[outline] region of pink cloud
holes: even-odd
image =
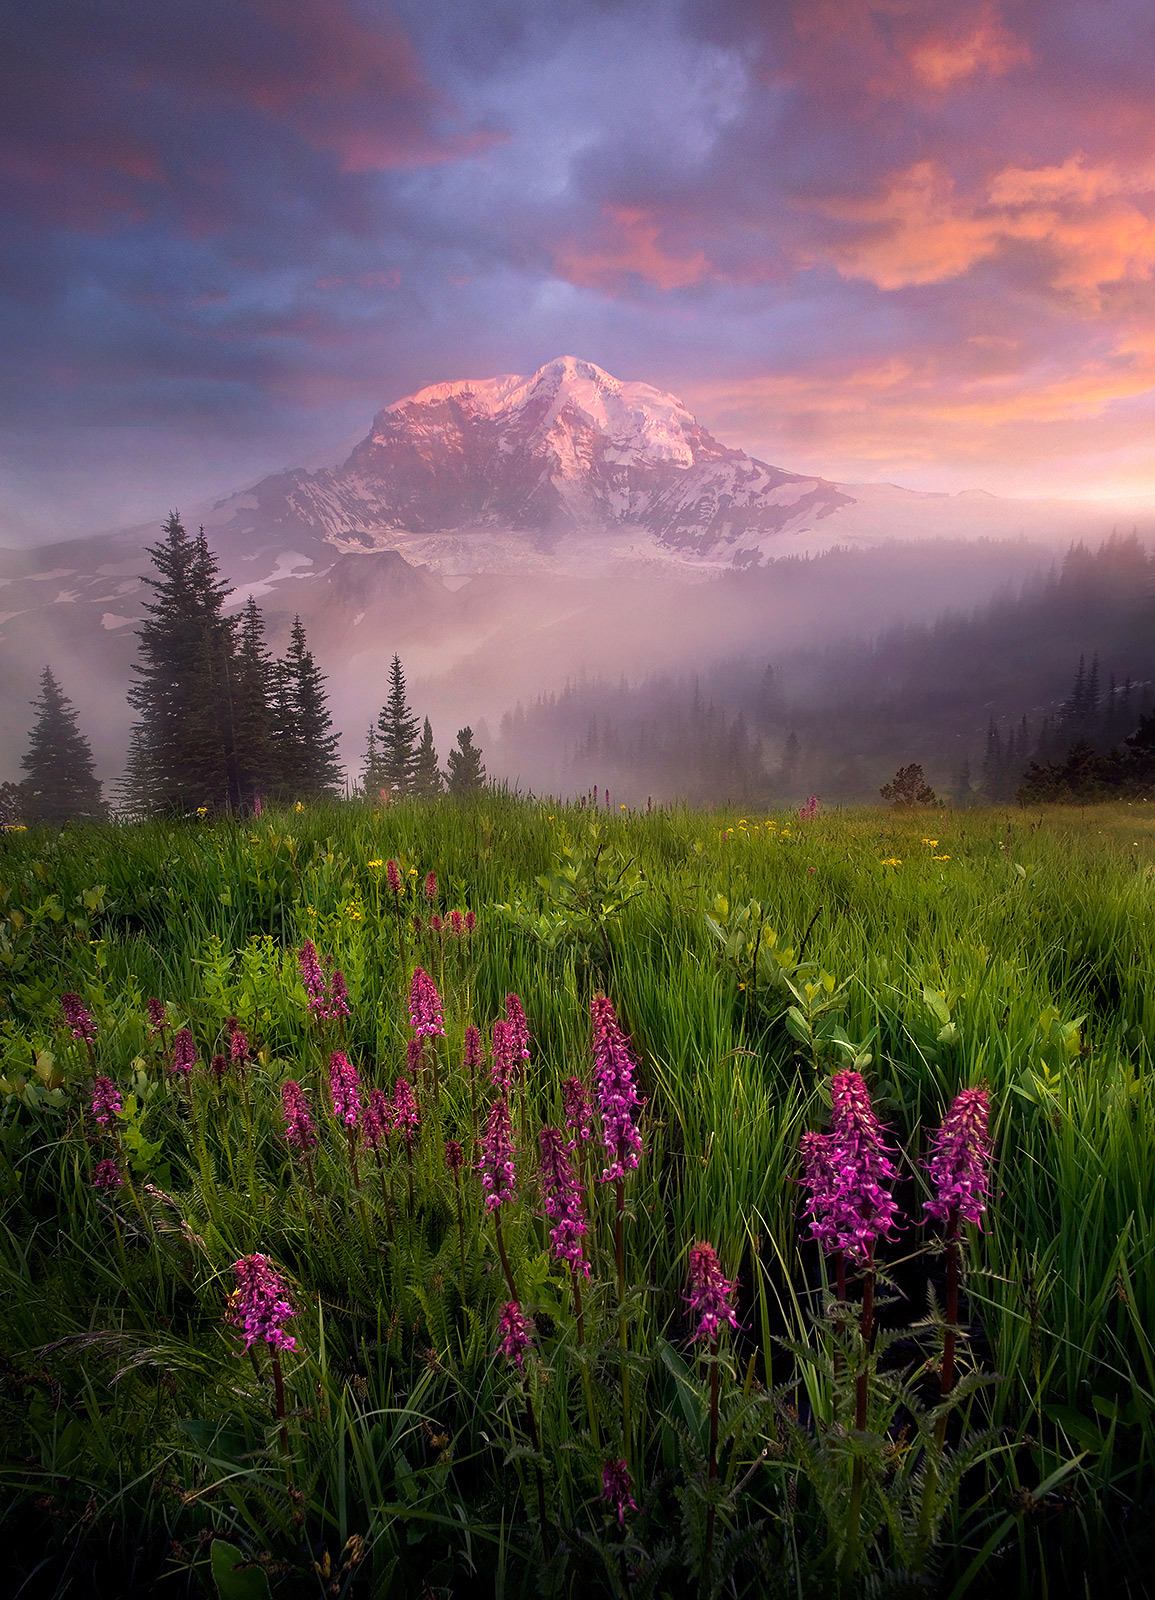
[[[606,206],[603,214],[607,224],[598,234],[604,243],[584,243],[571,238],[554,248],[553,265],[557,275],[578,286],[602,289],[611,294],[619,292],[629,278],[635,278],[664,292],[697,284],[710,274],[710,262],[701,248],[689,254],[677,254],[663,246],[663,224],[651,213],[638,207]]]

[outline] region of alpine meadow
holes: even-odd
[[[440,0],[190,0],[182,7],[55,0],[0,16],[0,1569],[12,1600],[1146,1600],[1155,1560],[1155,28],[1134,0]]]

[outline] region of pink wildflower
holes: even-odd
[[[456,1179],[463,1165],[463,1153],[461,1144],[454,1140],[447,1140],[445,1146],[445,1155],[446,1167]]]
[[[701,1319],[691,1337],[695,1342],[703,1340],[716,1341],[723,1323],[737,1329],[738,1324],[732,1301],[737,1283],[725,1279],[714,1249],[709,1243],[699,1242],[691,1247],[689,1258],[690,1293],[687,1298],[691,1313]]]
[[[637,1094],[633,1079],[636,1066],[626,1036],[622,1033],[611,1003],[605,995],[596,995],[591,1003],[595,1090],[603,1128],[603,1141],[612,1160],[600,1177],[603,1182],[616,1181],[637,1167],[642,1144],[635,1117],[645,1103]]]
[[[120,1093],[115,1083],[107,1076],[99,1076],[94,1079],[91,1111],[95,1121],[104,1128],[111,1126],[113,1117],[122,1111],[122,1103]]]
[[[514,1080],[517,1062],[514,1039],[508,1022],[499,1018],[493,1025],[490,1070],[491,1080],[502,1095],[507,1094]]]
[[[92,1180],[92,1187],[101,1190],[112,1190],[123,1186],[123,1178],[115,1160],[108,1157],[99,1162],[94,1170]]]
[[[419,966],[414,973],[411,985],[409,999],[410,1024],[418,1037],[445,1036],[441,999],[432,980]]]
[[[291,1351],[296,1347],[296,1339],[285,1332],[285,1323],[295,1315],[284,1280],[266,1256],[257,1253],[236,1261],[237,1288],[230,1297],[228,1320],[243,1330],[246,1350],[259,1340],[266,1342],[272,1349]]]
[[[168,1027],[165,1003],[157,998],[149,998],[146,1003],[149,1021],[149,1038],[161,1033]]]
[[[532,1344],[532,1323],[522,1312],[517,1301],[506,1303],[502,1311],[499,1323],[500,1342],[498,1351],[520,1368],[523,1364],[523,1355]]]
[[[962,1090],[954,1099],[939,1128],[930,1138],[932,1154],[926,1165],[936,1196],[925,1204],[926,1212],[942,1221],[949,1221],[953,1213],[978,1226],[988,1198],[992,1145],[988,1130],[990,1106],[989,1092],[982,1088]]]
[[[412,1086],[406,1078],[400,1076],[397,1080],[392,1109],[394,1124],[404,1140],[407,1151],[411,1149],[420,1125],[420,1113]]]
[[[553,1225],[549,1231],[554,1256],[588,1276],[591,1269],[585,1258],[582,1237],[588,1230],[584,1212],[582,1187],[575,1177],[563,1134],[555,1128],[544,1126],[539,1132],[542,1183],[546,1214]]]
[[[439,913],[434,912],[429,919],[429,927],[431,932],[440,935],[443,929],[443,924],[442,919]]]
[[[590,1138],[592,1130],[593,1111],[585,1088],[575,1076],[562,1081],[561,1092],[566,1124],[574,1133],[573,1144],[583,1143]]]
[[[393,1118],[391,1104],[385,1092],[379,1088],[373,1088],[369,1091],[368,1102],[363,1112],[362,1125],[365,1141],[375,1152],[381,1143],[387,1140],[393,1124]]]
[[[806,1207],[811,1217],[811,1235],[827,1250],[840,1249],[861,1263],[870,1257],[877,1239],[888,1234],[897,1216],[897,1207],[888,1189],[898,1174],[883,1140],[883,1130],[874,1113],[865,1082],[859,1073],[848,1070],[834,1074],[831,1084],[833,1109],[830,1133],[803,1135],[802,1154],[812,1198]]]
[[[490,1108],[485,1131],[481,1140],[481,1152],[478,1167],[485,1196],[485,1208],[492,1212],[514,1198],[515,1171],[513,1134],[508,1104],[500,1097]]]
[[[472,1076],[482,1063],[484,1054],[480,1032],[476,1026],[470,1024],[465,1028],[464,1038],[463,1069]]]
[[[424,886],[424,893],[426,901],[432,903],[436,901],[437,897],[437,880],[436,873],[430,869],[426,876]]]
[[[329,1067],[333,1115],[350,1129],[357,1125],[361,1109],[360,1080],[355,1068],[343,1052],[333,1052]]]
[[[603,1487],[600,1497],[617,1517],[621,1528],[625,1527],[625,1515],[627,1510],[638,1510],[632,1495],[632,1478],[625,1460],[613,1459],[604,1464],[602,1476]]]
[[[386,878],[390,892],[399,897],[402,892],[402,882],[399,867],[395,860],[390,859],[386,863]]]
[[[315,1143],[315,1135],[304,1092],[299,1083],[293,1080],[288,1080],[282,1084],[282,1108],[285,1126],[284,1134],[287,1144],[302,1154],[307,1153]]]
[[[74,1039],[90,1044],[94,1042],[96,1035],[96,1027],[91,1014],[78,995],[71,993],[61,995],[61,1005],[67,1025],[71,1028]]]
[[[462,913],[458,910],[451,910],[449,920],[449,929],[451,936],[458,939],[462,936],[464,929]]]
[[[302,983],[309,998],[309,1008],[314,1010],[323,1003],[325,983],[316,948],[311,941],[306,941],[298,956],[298,963]]]
[[[196,1052],[191,1030],[186,1026],[177,1033],[174,1040],[171,1071],[188,1079],[196,1062]]]
[[[472,935],[476,926],[476,916],[472,910],[467,910],[464,919],[465,930],[467,935]]]
[[[528,1060],[530,1055],[529,1046],[530,1037],[527,1019],[520,997],[514,992],[505,996],[505,1014],[511,1041],[515,1055],[522,1060]]]
[[[227,1075],[229,1064],[228,1058],[222,1053],[217,1053],[210,1060],[210,1070],[219,1085]]]
[[[350,1015],[346,983],[342,972],[338,969],[333,971],[330,978],[325,1007],[319,1014],[329,1020],[335,1020]]]
[[[241,1065],[248,1060],[250,1053],[248,1042],[245,1034],[236,1018],[228,1018],[229,1038],[229,1046],[228,1053],[230,1062],[235,1065]]]

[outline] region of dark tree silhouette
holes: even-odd
[[[307,799],[330,797],[337,793],[343,776],[336,754],[339,737],[333,732],[324,680],[308,647],[305,628],[298,615],[294,620],[287,652],[276,672],[275,706],[276,742],[279,747],[279,787],[286,798]]]
[[[466,726],[457,732],[457,749],[450,751],[447,760],[448,789],[451,795],[462,796],[476,792],[483,788],[486,780],[486,771],[482,761],[482,752],[473,743],[472,727]]]
[[[24,811],[30,821],[55,824],[71,820],[92,820],[108,815],[88,741],[79,729],[75,710],[47,665],[41,676],[39,698],[31,703],[38,714],[31,732],[29,748],[21,763],[28,776],[22,786]]]
[[[418,720],[407,703],[406,682],[399,656],[393,655],[390,671],[390,686],[388,698],[379,715],[377,723],[377,746],[378,768],[382,782],[396,794],[404,795],[412,792],[416,755]]]
[[[939,803],[934,790],[926,783],[921,765],[912,763],[899,769],[894,778],[879,790],[883,800],[894,807],[908,807],[922,805],[935,805]]]
[[[412,793],[426,798],[437,796],[443,792],[444,782],[438,763],[438,757],[433,741],[432,729],[429,719],[425,717],[421,740],[415,753],[412,782]]]

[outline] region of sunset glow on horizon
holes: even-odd
[[[1155,495],[1155,17],[1134,0],[702,0],[573,4],[560,13],[518,0],[460,0],[434,9],[412,0],[194,0],[178,9],[127,2],[104,9],[59,0],[8,14],[0,182],[3,213],[0,544],[87,532],[230,489],[283,465],[339,456],[380,407],[431,382],[533,370],[563,352],[677,394],[718,438],[784,468],[846,482],[889,481],[922,490],[1072,498]]]

